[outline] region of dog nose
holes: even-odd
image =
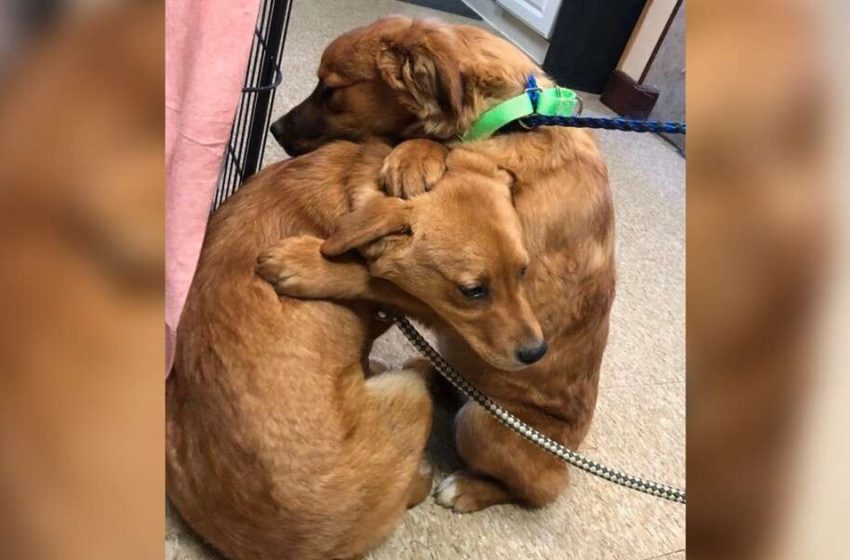
[[[546,342],[541,340],[538,344],[522,346],[517,352],[516,357],[521,363],[529,365],[541,360],[548,350],[548,346]]]
[[[283,120],[282,118],[275,121],[270,127],[270,131],[273,136],[279,143],[282,141],[283,127]]]

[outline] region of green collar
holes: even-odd
[[[580,107],[580,99],[574,91],[562,87],[544,88],[537,88],[533,90],[527,89],[524,93],[500,103],[482,114],[460,138],[465,142],[486,139],[503,127],[510,123],[535,114],[547,116],[574,116],[577,107]],[[537,97],[536,108],[533,101],[533,97]]]

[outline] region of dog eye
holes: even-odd
[[[519,272],[518,276],[521,280],[526,275],[527,269],[528,268],[527,265],[521,268]]]
[[[458,288],[461,293],[468,299],[481,299],[486,297],[489,293],[488,287],[484,284],[478,283],[479,284],[463,285],[459,285]]]

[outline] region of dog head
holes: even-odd
[[[518,49],[508,42],[478,28],[398,17],[388,17],[340,36],[324,52],[318,74],[318,84],[310,96],[271,126],[272,135],[290,155],[298,155],[313,150],[325,142],[336,139],[358,141],[368,138],[379,138],[393,143],[404,138],[425,137],[445,140],[460,134],[484,111],[499,101],[523,92],[526,77],[532,72],[541,77],[541,86],[550,84],[538,68]]]
[[[456,149],[447,158],[445,174],[432,191],[409,200],[378,196],[344,217],[335,233],[323,244],[322,252],[329,257],[357,248],[367,260],[372,275],[389,281],[426,304],[461,335],[478,355],[495,367],[505,370],[518,369],[541,359],[547,350],[540,326],[525,296],[523,278],[529,257],[523,244],[521,226],[513,205],[510,188],[511,177],[481,155]]]

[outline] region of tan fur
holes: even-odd
[[[445,160],[448,153],[447,148],[432,141],[424,140],[408,140],[395,148],[385,160],[380,176],[383,189],[391,196],[402,198],[408,198],[416,196],[430,190],[445,173]]]
[[[478,388],[550,437],[576,449],[588,431],[596,401],[600,365],[607,340],[609,314],[615,289],[614,218],[606,167],[592,134],[582,129],[543,128],[528,132],[504,134],[483,141],[454,145],[452,153],[482,154],[514,177],[513,196],[531,263],[523,285],[551,349],[543,360],[518,374],[501,371],[483,362],[452,329],[438,327],[443,352]],[[533,73],[544,88],[553,82],[513,45],[477,28],[389,17],[339,37],[324,53],[318,77],[333,86],[333,109],[326,118],[322,100],[313,95],[275,124],[275,135],[287,150],[307,151],[334,137],[358,138],[426,135],[447,140],[464,131],[486,108],[523,92],[526,75]],[[474,472],[458,478],[458,496],[463,495],[463,512],[505,501],[518,500],[537,507],[552,502],[567,483],[567,467],[495,422],[472,403],[457,418],[457,443],[460,454]],[[414,151],[394,169],[385,169],[385,176],[397,177],[426,167]],[[380,100],[380,110],[361,100],[370,96]],[[455,105],[457,83],[461,83],[460,106]],[[390,121],[400,124],[398,130],[387,130]]]
[[[527,346],[538,346],[542,340],[541,328],[529,305],[520,278],[528,263],[520,226],[511,200],[508,175],[497,169],[488,159],[474,153],[457,151],[444,160],[445,173],[434,190],[408,201],[381,196],[339,219],[335,232],[326,240],[309,236],[287,237],[258,257],[257,271],[281,293],[300,298],[366,299],[401,308],[429,322],[439,318],[463,338],[485,362],[506,371],[527,366],[518,359],[518,351]],[[462,287],[478,282],[485,284],[490,291],[486,298],[472,300],[462,294]],[[367,260],[330,260],[358,247]]]
[[[367,378],[364,367],[373,339],[387,327],[374,320],[375,307],[364,303],[341,304],[281,297],[254,272],[255,265],[267,277],[274,269],[281,284],[298,279],[281,275],[279,264],[323,262],[321,237],[335,240],[343,249],[356,244],[367,260],[348,255],[332,264],[347,272],[379,271],[393,282],[378,281],[381,294],[403,294],[425,278],[483,268],[498,276],[505,251],[525,260],[519,227],[505,183],[494,166],[488,176],[478,168],[446,163],[445,187],[411,202],[386,197],[378,191],[378,175],[389,147],[341,142],[264,170],[217,211],[210,223],[199,265],[178,330],[175,370],[167,386],[167,493],[190,525],[213,545],[235,560],[353,558],[375,546],[392,531],[407,508],[423,500],[430,491],[432,473],[422,456],[431,421],[431,404],[420,365]],[[454,325],[488,354],[504,361],[524,335],[541,330],[529,309],[520,286],[514,283],[497,315],[492,309],[455,315]],[[453,238],[431,228],[440,209],[471,197],[492,199],[492,204],[449,206],[449,210],[474,226],[465,232],[465,240],[504,249],[483,255],[467,254],[451,268],[428,270],[427,256]],[[431,307],[451,310],[459,306],[453,290],[431,293],[425,300]],[[516,340],[505,337],[476,341],[474,334],[503,321]],[[502,225],[487,227],[484,210],[509,213]]]

